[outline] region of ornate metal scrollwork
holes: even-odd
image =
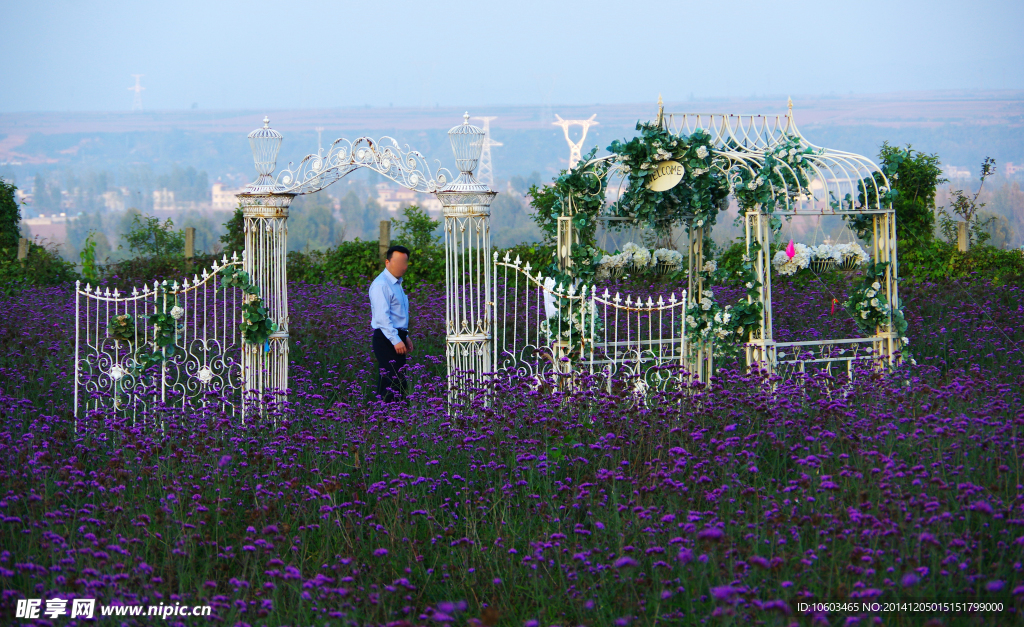
[[[356,169],[361,167],[371,169],[405,187],[420,192],[432,193],[444,187],[452,178],[450,171],[439,165],[432,173],[425,156],[406,145],[404,150],[395,139],[386,136],[377,141],[364,136],[351,142],[343,138],[335,140],[325,154],[322,148],[315,154],[308,155],[295,166],[292,162],[278,173],[276,182],[281,193],[305,194],[315,192],[325,188]]]

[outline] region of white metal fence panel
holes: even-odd
[[[81,410],[105,407],[135,410],[152,406],[156,401],[177,405],[219,403],[232,412],[240,410],[243,379],[240,324],[241,292],[238,288],[222,289],[218,283],[219,271],[226,267],[242,265],[242,260],[234,254],[182,283],[155,282],[127,294],[76,284],[75,378],[74,398],[76,417]],[[158,313],[170,314],[173,320],[173,341],[158,347],[157,337],[160,327],[151,317]]]
[[[494,256],[494,363],[497,370],[540,380],[549,376],[567,376],[584,372],[602,377],[609,390],[615,385],[623,385],[639,393],[683,382],[685,377],[686,338],[685,327],[686,293],[641,297],[593,289],[559,286],[517,258],[512,261],[507,253],[503,261]]]

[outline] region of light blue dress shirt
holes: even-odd
[[[369,292],[372,313],[371,324],[372,329],[380,329],[394,346],[401,342],[397,329],[407,330],[409,319],[408,299],[402,287],[402,279],[395,277],[385,268],[371,284]]]

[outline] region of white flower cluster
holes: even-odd
[[[795,274],[798,270],[806,268],[809,266],[812,256],[812,249],[803,244],[795,244],[795,255],[790,259],[785,251],[778,251],[772,259],[772,264],[778,273],[784,275],[790,275]]]
[[[705,272],[710,273],[716,272],[717,268],[717,262],[713,260],[709,260],[704,263],[702,270]]]
[[[686,323],[689,331],[695,332],[705,341],[714,337],[723,340],[730,337],[732,333],[729,323],[732,319],[731,306],[721,307],[715,302],[713,292],[705,289],[701,294],[701,298],[687,307]]]
[[[654,157],[656,161],[665,161],[671,159],[672,155],[671,152],[665,150],[661,148],[658,148],[657,152]]]
[[[614,270],[630,267],[637,271],[641,271],[655,267],[659,262],[670,266],[679,267],[683,262],[683,257],[678,251],[662,248],[656,250],[652,252],[648,249],[633,242],[627,242],[623,247],[623,251],[614,255],[603,255],[599,263],[596,272],[596,279],[601,280],[609,278]]]
[[[852,256],[857,257],[857,265],[869,262],[870,257],[866,251],[856,242],[836,245],[834,248],[837,252],[840,260],[845,257]]]
[[[656,262],[648,249],[639,246],[636,250],[632,251],[632,264],[635,269],[642,270],[657,263]]]
[[[832,246],[828,244],[822,244],[811,248],[812,259],[821,260],[834,259],[837,263],[842,261],[842,253],[836,246]]]
[[[683,259],[682,255],[678,251],[664,248],[660,248],[654,251],[653,255],[656,261],[657,262],[677,267],[682,265]]]
[[[782,143],[772,150],[772,155],[777,159],[795,166],[799,165],[804,161],[805,153],[796,145],[789,143]]]
[[[859,301],[856,296],[852,299],[855,303],[854,308],[860,312],[860,317],[866,320],[873,312],[877,320],[882,316],[886,316],[889,311],[889,306],[884,296],[879,300],[878,293],[881,289],[880,283],[876,281],[871,284],[870,289],[865,290],[861,299]]]
[[[175,305],[169,312],[171,316],[174,320],[179,320],[184,314],[184,310],[182,307]]]
[[[697,157],[702,159],[707,157],[708,153],[709,155],[707,148],[702,145],[698,147],[696,153]]]

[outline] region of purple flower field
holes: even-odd
[[[369,397],[375,387],[365,291],[329,285],[291,285],[292,385],[287,402],[268,398],[266,417],[246,422],[213,408],[186,410],[164,407],[136,416],[99,412],[72,420],[73,293],[70,288],[37,289],[4,302],[0,329],[0,614],[3,624],[84,625],[66,616],[31,621],[12,619],[17,598],[96,598],[98,604],[212,604],[214,620],[97,618],[95,624],[405,625],[1024,625],[1024,291],[1020,286],[952,283],[901,286],[916,364],[890,374],[859,371],[852,385],[821,372],[782,382],[727,366],[709,387],[653,395],[644,406],[595,386],[569,392],[512,379],[497,382],[489,405],[469,405],[456,415],[447,414],[443,357],[443,290],[428,286],[412,292],[414,390],[407,406],[385,406]],[[843,285],[799,286],[781,281],[774,291],[778,339],[853,336],[853,322],[831,301]],[[799,603],[819,602],[968,601],[1003,603],[1003,612],[799,612]],[[636,286],[636,294],[678,292],[680,286]]]

